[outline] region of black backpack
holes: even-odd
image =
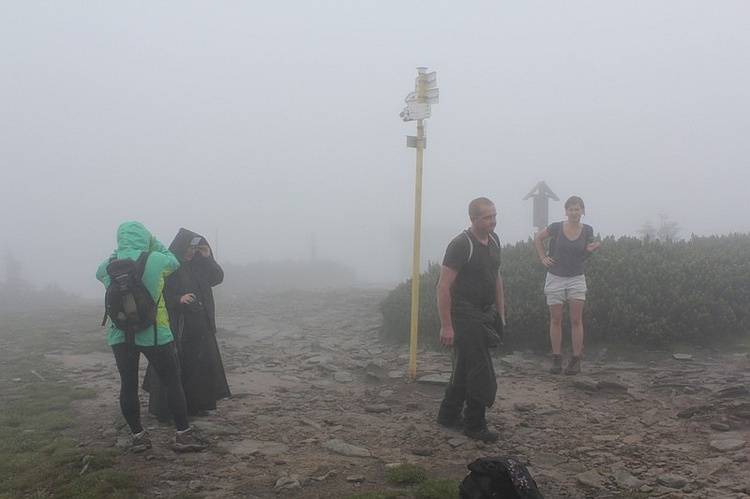
[[[154,345],[157,345],[157,327],[156,322],[158,302],[154,302],[151,294],[141,280],[149,254],[143,251],[136,262],[130,258],[120,259],[111,258],[106,270],[110,278],[110,282],[105,295],[105,314],[101,326],[105,326],[108,316],[118,329],[125,333],[127,341],[134,345],[134,334],[153,325],[154,335]]]
[[[544,499],[536,483],[529,472],[526,466],[521,463],[513,456],[480,457],[467,465],[470,472],[459,485],[460,499]]]

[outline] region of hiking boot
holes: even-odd
[[[198,452],[206,449],[210,445],[201,436],[196,429],[192,426],[183,431],[177,431],[172,448],[176,452]]]
[[[152,448],[152,443],[149,434],[147,430],[143,430],[138,434],[133,434],[133,441],[131,449],[133,453],[141,453],[147,450]]]
[[[562,371],[562,355],[556,354],[554,355],[553,356],[553,364],[551,368],[549,370],[550,374],[560,374]]]
[[[580,373],[581,369],[581,357],[577,356],[573,356],[565,370],[564,375],[575,375]]]
[[[474,440],[480,440],[486,443],[493,443],[498,441],[498,435],[488,429],[486,425],[477,429],[470,429],[468,428],[464,429],[464,434],[470,438]]]
[[[462,417],[450,418],[444,416],[438,415],[437,422],[440,425],[446,428],[461,430],[464,428],[464,422]]]

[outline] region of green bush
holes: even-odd
[[[400,284],[388,294],[379,307],[383,320],[381,327],[381,335],[385,340],[396,343],[409,342],[411,329],[412,279],[409,279],[405,282]],[[439,345],[439,335],[440,323],[437,308],[436,290],[440,272],[440,265],[430,261],[427,271],[420,275],[420,281],[418,327],[418,340],[420,344],[435,346]]]
[[[725,236],[693,237],[687,241],[646,241],[631,237],[604,237],[600,250],[586,262],[588,294],[584,315],[586,342],[656,347],[684,344],[703,346],[710,344],[729,344],[750,332],[750,234],[734,234]],[[516,349],[548,350],[548,312],[543,291],[545,270],[538,260],[533,240],[503,246],[501,272],[504,284],[508,341]],[[410,329],[411,279],[394,288],[381,304],[383,338],[397,342],[408,342]],[[420,278],[419,344],[438,345],[439,320],[436,303],[436,288],[441,266],[432,262]],[[568,334],[567,316],[563,326]]]

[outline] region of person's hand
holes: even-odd
[[[588,243],[587,247],[587,251],[591,253],[593,253],[599,249],[601,243],[596,241],[593,241]]]
[[[548,268],[553,266],[554,264],[554,260],[552,257],[546,256],[541,261],[544,266]]]
[[[209,246],[205,245],[201,245],[196,247],[196,251],[199,251],[201,255],[205,258],[209,257],[211,253]]]
[[[195,294],[191,293],[187,293],[187,294],[182,295],[180,299],[180,303],[183,304],[187,305],[191,304],[195,302],[196,298]]]
[[[441,327],[440,332],[440,341],[444,346],[449,347],[453,346],[455,334],[453,327]]]

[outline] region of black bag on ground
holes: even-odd
[[[513,456],[495,456],[479,458],[475,460],[468,465],[470,472],[459,485],[460,499],[544,499],[542,494],[527,468]]]
[[[102,322],[103,327],[108,316],[117,328],[125,332],[127,341],[134,343],[134,334],[153,325],[154,332],[154,344],[157,344],[157,328],[156,324],[157,306],[148,290],[141,280],[149,254],[143,251],[137,261],[128,258],[124,259],[111,259],[106,269],[111,281],[105,293],[105,315]]]

